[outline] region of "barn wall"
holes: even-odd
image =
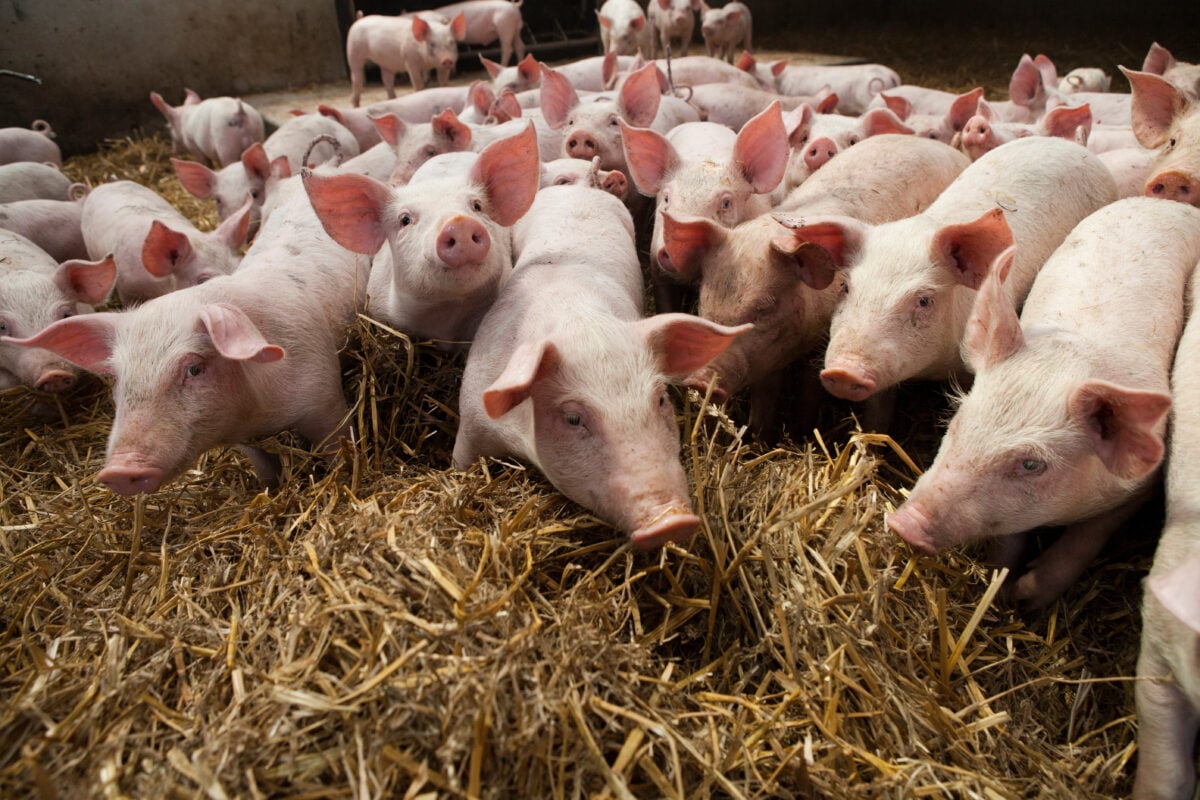
[[[243,94],[342,79],[347,75],[340,38],[337,0],[0,0],[0,68],[37,76],[42,84],[0,76],[0,126],[27,126],[36,118],[46,118],[58,133],[58,141],[65,154],[86,151],[102,138],[123,135],[137,126],[163,126],[162,115],[149,103],[148,92],[156,89],[172,104],[181,104],[186,86],[203,96]]]

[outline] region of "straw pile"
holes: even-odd
[[[686,547],[638,556],[618,536],[520,464],[492,461],[458,474],[449,468],[462,361],[364,320],[345,356],[345,394],[354,400],[361,441],[339,469],[312,457],[300,440],[284,434],[263,444],[284,459],[285,483],[274,493],[259,489],[242,455],[217,449],[155,496],[120,498],[95,482],[112,416],[107,387],[96,379],[49,405],[18,389],[0,395],[0,797],[583,797],[755,798],[770,797],[1114,797],[1128,791],[1135,737],[1132,696],[1140,587],[1152,545],[1141,541],[1109,554],[1048,612],[1022,617],[997,598],[1002,579],[966,551],[919,559],[881,525],[936,447],[937,394],[907,394],[898,433],[913,455],[885,436],[861,433],[840,414],[817,436],[787,438],[770,450],[744,430],[739,406],[725,413],[679,391],[682,456],[704,526]],[[216,218],[173,180],[163,137],[108,142],[98,155],[69,162],[71,177],[96,183],[113,175],[147,182],[208,228]]]

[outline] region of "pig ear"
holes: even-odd
[[[1163,47],[1158,42],[1153,42],[1144,60],[1141,71],[1158,75],[1162,75],[1169,69],[1175,65],[1176,61],[1170,51]]]
[[[212,197],[217,181],[217,173],[206,166],[197,162],[171,158],[172,163],[179,181],[188,192],[199,199],[208,199]]]
[[[683,220],[677,219],[668,212],[664,212],[662,216],[663,228],[663,245],[667,252],[672,268],[681,278],[690,282],[700,278],[705,255],[725,242],[728,230],[710,220],[699,218]]]
[[[735,23],[741,18],[742,14],[742,9],[734,9],[727,12],[726,19],[727,23]]]
[[[765,194],[774,190],[782,180],[785,173],[790,152],[786,130],[783,123],[780,101],[775,100],[768,107],[745,123],[736,137],[733,154],[733,162],[740,165],[744,176],[756,194]]]
[[[482,397],[484,408],[490,418],[499,419],[529,397],[535,384],[554,374],[560,363],[560,355],[554,344],[547,339],[538,342],[521,344],[513,352],[501,375],[484,392]]]
[[[818,98],[816,104],[816,113],[836,113],[840,99],[837,93],[832,91],[830,86],[827,84],[820,89],[815,97]],[[828,93],[822,97],[823,91]]]
[[[657,113],[661,98],[657,65],[649,64],[631,75],[621,88],[618,98],[619,115],[635,127],[650,127]]]
[[[753,328],[749,323],[734,327],[722,326],[691,314],[679,313],[666,313],[651,316],[633,323],[644,338],[651,353],[656,357],[660,371],[668,377],[683,378],[702,368],[727,348],[737,336]]]
[[[1047,56],[1043,54],[1039,54],[1033,58],[1033,62],[1039,73],[1044,86],[1054,86],[1058,83],[1057,69],[1052,60]]]
[[[143,243],[142,252],[142,263],[146,270],[155,277],[162,278],[172,275],[181,263],[191,258],[194,250],[187,235],[173,230],[158,220],[154,220]]]
[[[398,143],[404,135],[407,127],[405,123],[397,114],[389,112],[375,116],[368,114],[370,120],[383,140],[392,147],[396,147]]]
[[[561,73],[542,64],[541,69],[540,106],[547,124],[553,129],[561,129],[566,123],[569,113],[579,102],[575,89]]]
[[[790,148],[798,148],[802,146],[812,124],[815,110],[807,103],[801,103],[786,115],[784,121]]]
[[[743,50],[735,65],[739,69],[754,74],[756,71],[756,59],[752,54],[745,50]]]
[[[321,115],[334,120],[343,125],[348,127],[344,114],[338,108],[324,104],[318,104],[317,108],[317,112]]]
[[[481,55],[479,57],[483,66],[493,81],[503,68],[502,65]]]
[[[976,113],[980,102],[983,98],[984,90],[981,86],[957,96],[952,103],[946,117],[952,129],[956,132],[961,131],[967,123]]]
[[[430,29],[429,25],[422,17],[414,14],[412,18],[412,33],[415,40],[420,43],[424,43],[428,37]]]
[[[178,111],[167,103],[159,93],[151,91],[149,96],[152,103],[163,115],[169,123],[174,124],[178,121]]]
[[[1200,632],[1200,553],[1193,552],[1186,560],[1169,571],[1152,573],[1147,582],[1147,586],[1161,604],[1174,616],[1194,631]]]
[[[523,110],[513,91],[505,89],[495,101],[491,109],[489,109],[489,114],[497,118],[498,121],[508,121],[512,119],[517,119],[523,117]]]
[[[537,192],[539,181],[539,158],[537,138],[533,123],[531,121],[521,133],[495,141],[483,149],[471,170],[471,180],[483,185],[487,197],[488,215],[503,227],[510,227],[528,211]]]
[[[391,193],[387,186],[367,176],[350,174],[322,177],[305,169],[301,171],[302,180],[314,210],[328,235],[345,248],[357,253],[373,255],[386,243],[386,231],[383,221],[383,216],[391,198]]]
[[[262,181],[266,180],[271,171],[271,163],[262,144],[255,142],[244,150],[240,159],[243,167],[248,175]]]
[[[1167,142],[1172,124],[1191,108],[1192,102],[1183,91],[1160,76],[1146,72],[1138,72],[1118,66],[1131,84],[1131,126],[1140,145],[1148,149],[1157,149]]]
[[[960,283],[973,289],[978,289],[986,276],[990,265],[1002,251],[1013,243],[1013,235],[1001,208],[993,208],[972,222],[944,226],[934,235],[931,245],[931,257],[933,262],[950,271]]]
[[[1079,128],[1083,129],[1082,139],[1084,144],[1092,128],[1093,118],[1090,105],[1085,103],[1079,106],[1059,106],[1046,113],[1039,124],[1043,129],[1044,135],[1066,139],[1070,141],[1076,141],[1079,136]]]
[[[912,112],[912,105],[910,101],[902,97],[889,95],[884,92],[880,92],[879,97],[884,103],[886,107],[894,113],[899,119],[904,120],[908,118]]]
[[[90,305],[98,305],[108,297],[116,281],[117,270],[113,254],[109,253],[102,260],[91,262],[80,260],[69,260],[61,264],[55,274],[54,282],[67,296]]]
[[[638,32],[642,31],[646,22],[645,16],[639,16],[630,20],[630,27],[633,31]]]
[[[602,27],[607,29],[611,29],[612,24],[611,20],[607,17],[603,15],[597,10],[596,12],[599,23]]]
[[[238,307],[223,302],[204,305],[199,312],[199,318],[217,350],[223,357],[237,361],[253,361],[264,363],[278,361],[284,357],[284,348],[268,343],[250,318]]]
[[[482,80],[477,80],[472,82],[468,90],[468,101],[471,106],[482,115],[486,116],[489,113],[491,106],[495,100],[495,95],[491,88]]]
[[[253,199],[248,195],[242,206],[228,218],[219,225],[215,232],[216,238],[220,241],[231,251],[236,252],[245,244],[249,228],[251,216],[254,206]]]
[[[802,243],[810,242],[823,248],[829,255],[835,265],[839,267],[848,266],[852,258],[861,248],[868,229],[868,225],[849,217],[835,216],[805,219],[776,216],[777,221],[792,231],[792,235],[797,247]]]
[[[438,137],[446,139],[452,144],[457,151],[463,151],[469,148],[471,140],[471,130],[466,124],[460,121],[453,109],[447,108],[431,120],[434,133]]]
[[[770,72],[776,77],[781,76],[786,70],[789,64],[789,62],[785,59],[780,59],[770,64]]]
[[[46,349],[91,372],[106,375],[114,375],[109,361],[112,355],[112,342],[121,323],[122,315],[112,312],[102,312],[75,316],[57,321],[33,336],[23,340],[5,339],[8,344]]]
[[[1044,88],[1041,74],[1029,54],[1023,54],[1010,80],[1009,89],[1010,99],[1016,104],[1028,107],[1036,104],[1044,98]]]
[[[201,99],[197,92],[189,88],[185,88],[185,96],[184,105],[193,105],[201,103]]]
[[[622,145],[631,177],[641,193],[648,196],[654,196],[659,192],[665,179],[679,164],[678,154],[668,140],[660,134],[648,128],[634,128],[620,119],[619,123],[622,134]]]
[[[877,108],[867,111],[863,116],[864,135],[868,137],[887,133],[908,135],[913,133],[913,129],[904,124],[898,116],[888,108]]]
[[[462,41],[466,34],[466,24],[465,11],[461,11],[454,18],[450,26],[451,33],[456,41]]]
[[[535,83],[541,75],[541,66],[532,54],[528,54],[517,65],[518,74],[526,83],[531,84]]]
[[[1015,247],[1008,247],[994,262],[975,299],[965,333],[963,348],[965,358],[975,373],[996,365],[1011,357],[1025,343],[1015,307],[1004,291],[1003,286],[1011,267],[1015,251]]]
[[[833,281],[836,275],[837,269],[829,252],[817,244],[797,238],[792,230],[772,237],[769,246],[772,257],[786,264],[803,283],[818,291],[826,289]]]
[[[610,51],[603,56],[602,67],[602,80],[603,86],[607,89],[611,87],[615,82],[618,76],[619,71],[617,55],[615,51]]]
[[[1130,389],[1101,380],[1089,380],[1077,387],[1068,400],[1068,415],[1084,429],[1102,462],[1117,477],[1128,480],[1144,477],[1160,464],[1165,449],[1162,437],[1155,429],[1169,410],[1172,401],[1169,394]]]

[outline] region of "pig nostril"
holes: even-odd
[[[472,241],[476,244],[481,244],[483,240],[481,235],[477,233],[472,235]]]
[[[1161,194],[1165,191],[1165,186],[1161,183],[1157,183],[1153,186],[1152,190],[1154,194]]]

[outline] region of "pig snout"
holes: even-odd
[[[728,393],[719,382],[714,383],[715,373],[711,368],[705,367],[689,376],[684,380],[684,385],[697,391],[703,396],[709,391],[709,387],[712,386],[710,399],[714,404],[722,405],[728,401]]]
[[[870,369],[858,359],[843,359],[830,360],[829,364],[820,374],[821,383],[829,393],[840,398],[857,402],[865,401],[877,391],[877,380]]]
[[[76,378],[75,374],[70,371],[58,368],[50,368],[41,373],[35,383],[35,388],[40,391],[51,393],[63,392],[73,386]]]
[[[438,236],[436,245],[438,257],[451,268],[460,268],[466,266],[476,266],[482,264],[488,253],[491,244],[489,235],[481,223],[471,217],[457,216],[445,224]]]
[[[677,272],[672,262],[669,254],[667,248],[664,246],[659,248],[655,256],[658,264],[664,271],[672,273]]]
[[[701,520],[694,514],[674,509],[666,512],[648,525],[638,528],[630,534],[630,541],[635,549],[644,551],[663,546],[669,543],[682,543],[692,535],[700,525]]]
[[[1147,181],[1145,188],[1145,196],[1173,200],[1200,207],[1200,183],[1192,177],[1180,171],[1168,171],[1154,176]]]
[[[804,163],[813,171],[817,170],[835,156],[837,152],[837,146],[830,138],[822,137],[812,142],[806,150],[804,156]]]
[[[928,517],[917,507],[908,502],[886,516],[884,524],[917,551],[929,555],[935,554],[938,549],[929,533],[930,523]]]
[[[628,190],[628,182],[623,172],[619,170],[614,170],[609,172],[601,174],[601,188],[621,200],[625,200]]]
[[[582,130],[575,130],[569,134],[566,144],[566,152],[569,157],[590,160],[598,154],[598,146],[594,137]]]
[[[161,487],[164,477],[164,470],[131,457],[124,457],[114,456],[105,467],[97,475],[97,480],[110,488],[113,492],[126,496],[154,493]]]

